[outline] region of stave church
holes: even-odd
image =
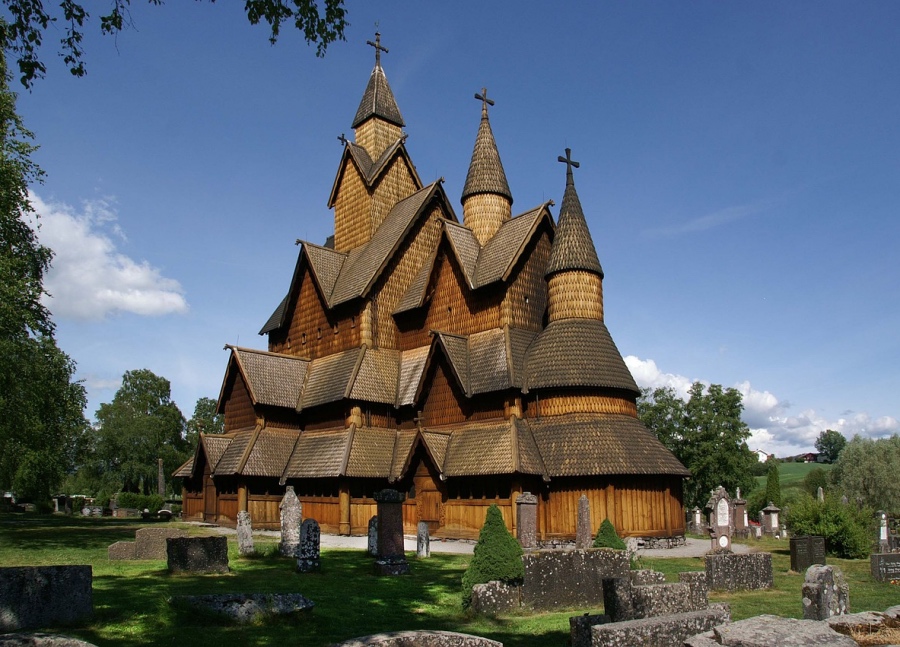
[[[561,205],[555,222],[549,201],[513,215],[513,200],[489,120],[490,100],[482,89],[480,119],[461,200],[461,222],[440,180],[424,184],[407,151],[405,124],[380,60],[384,49],[376,33],[374,66],[352,122],[353,140],[346,139],[327,201],[334,214],[334,233],[324,245],[302,241],[288,291],[259,331],[269,340],[266,352],[232,345],[218,400],[218,412],[224,415],[225,434],[202,435],[192,458],[174,472],[183,482],[183,518],[234,526],[239,511],[248,511],[256,528],[279,528],[279,504],[287,486],[294,486],[305,517],[316,519],[325,533],[364,534],[377,507],[372,494],[387,487],[404,492],[404,531],[414,533],[418,522],[427,522],[434,537],[477,538],[489,505],[497,503],[511,532],[516,530],[516,498],[527,492],[537,497],[538,537],[543,541],[574,538],[579,497],[588,496],[594,529],[607,517],[623,536],[666,537],[684,534],[682,482],[690,473],[637,418],[636,400],[640,393],[604,322],[603,291],[604,273],[577,193],[570,150],[560,160]]]

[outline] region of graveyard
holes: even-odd
[[[136,531],[147,524],[138,520],[52,515],[10,514],[0,516],[0,566],[88,564],[93,572],[93,619],[78,626],[47,629],[100,645],[170,644],[187,640],[193,645],[325,645],[378,632],[421,629],[453,631],[490,638],[508,646],[567,645],[570,616],[602,611],[602,607],[560,609],[545,613],[522,610],[482,618],[464,612],[460,600],[460,579],[472,555],[432,552],[428,559],[416,559],[416,552],[407,553],[410,574],[392,577],[376,576],[373,571],[373,559],[360,550],[322,548],[320,570],[298,574],[295,559],[280,556],[276,537],[255,536],[256,557],[240,557],[235,535],[228,535],[228,574],[176,575],[168,573],[165,560],[109,560],[107,547],[119,541],[134,541]],[[789,541],[765,538],[746,541],[752,551],[772,553],[773,586],[769,589],[728,593],[709,592],[710,603],[729,603],[733,621],[767,613],[789,618],[802,618],[801,596],[804,574],[790,571]],[[232,593],[297,593],[315,603],[311,611],[243,625],[168,602],[173,597]],[[841,568],[849,585],[852,611],[883,610],[898,602],[898,585],[873,581],[868,560],[844,560],[828,557],[828,564]],[[639,567],[664,573],[668,582],[676,582],[680,572],[704,570],[702,558],[653,558],[641,558]],[[211,529],[172,522],[152,525],[153,529],[170,528],[185,531],[189,537],[209,535]]]

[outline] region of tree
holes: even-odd
[[[621,550],[625,550],[627,547],[623,540],[618,535],[613,525],[608,518],[605,518],[598,529],[592,544],[592,548],[609,548]]]
[[[843,435],[836,431],[828,429],[821,432],[815,442],[815,448],[820,454],[824,456],[826,462],[831,463],[835,462],[846,445],[847,441]]]
[[[30,88],[34,80],[45,75],[46,67],[39,57],[44,33],[51,25],[63,24],[60,52],[70,72],[79,77],[86,73],[82,45],[85,23],[91,18],[83,3],[73,0],[61,0],[57,8],[45,8],[43,0],[2,0],[6,10],[6,23],[0,23],[0,35],[6,51],[16,56],[23,85]],[[244,6],[249,22],[254,25],[264,22],[270,26],[270,42],[274,44],[278,38],[283,24],[293,22],[294,27],[301,31],[307,43],[317,45],[316,56],[323,56],[329,44],[337,40],[344,40],[344,29],[348,25],[342,0],[322,0],[321,7],[318,0],[245,0]],[[99,15],[100,33],[107,35],[115,35],[124,29],[132,26],[129,14],[130,0],[112,0],[108,13]],[[150,4],[159,5],[163,0],[149,0]]]
[[[43,503],[76,463],[83,448],[87,423],[83,415],[86,398],[84,387],[73,380],[75,363],[57,347],[50,313],[40,300],[44,294],[43,277],[50,264],[53,252],[40,244],[30,222],[37,220],[27,195],[29,183],[41,180],[42,173],[29,157],[36,147],[30,141],[34,137],[24,126],[15,109],[16,96],[9,89],[5,55],[0,51],[0,487],[13,489],[23,498]]]
[[[900,514],[900,481],[897,477],[900,472],[900,437],[896,434],[890,437],[876,440],[855,436],[842,451],[831,472],[831,477],[837,488],[845,494],[852,503],[857,501],[876,510],[881,510],[894,514]]]
[[[704,386],[698,382],[691,386],[687,402],[680,399],[670,387],[644,392],[638,403],[638,414],[645,426],[655,432],[660,440],[693,474],[685,484],[685,506],[690,507],[704,507],[713,488],[721,485],[733,493],[738,487],[749,492],[754,482],[750,469],[756,457],[745,443],[751,432],[741,418],[743,407],[741,393],[733,388],[723,389],[720,385],[712,384],[704,391]]]
[[[196,445],[200,434],[219,434],[224,433],[224,416],[216,412],[217,404],[216,400],[206,397],[202,397],[197,400],[192,417],[187,423],[187,444],[192,447]]]
[[[145,369],[125,372],[121,386],[110,403],[102,403],[96,414],[98,426],[96,430],[95,463],[99,474],[111,476],[122,491],[149,493],[156,491],[158,469],[157,460],[162,457],[166,475],[186,460],[190,450],[185,437],[185,420],[175,403],[171,401],[169,381]]]
[[[869,555],[875,535],[875,526],[872,509],[867,507],[859,508],[854,505],[843,505],[833,496],[829,495],[821,502],[805,495],[792,505],[786,516],[786,522],[793,535],[816,535],[825,537],[826,548],[829,553],[842,558],[863,559]]]
[[[472,589],[474,585],[496,580],[508,583],[521,581],[524,577],[524,565],[521,558],[523,552],[519,542],[508,532],[499,508],[496,504],[491,504],[486,514],[485,522],[480,532],[478,541],[474,548],[473,557],[462,579],[463,599],[463,606],[468,607],[471,601]]]
[[[808,474],[804,477],[803,486],[805,491],[813,497],[817,497],[818,491],[820,487],[825,491],[828,487],[828,476],[824,469],[820,467],[815,467],[807,473]]]
[[[782,498],[780,484],[780,479],[778,469],[778,462],[773,459],[767,460],[767,468],[765,494],[766,504],[771,503],[780,508],[782,507]]]

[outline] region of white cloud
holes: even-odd
[[[163,276],[160,271],[145,260],[138,262],[117,250],[116,238],[125,242],[125,237],[117,222],[117,215],[111,199],[105,199],[86,202],[80,213],[67,204],[45,202],[33,192],[30,197],[35,210],[40,216],[39,238],[41,243],[51,248],[55,254],[51,270],[46,275],[44,285],[50,296],[45,303],[55,317],[82,320],[101,320],[109,315],[124,312],[152,316],[186,312],[188,308],[180,282]]]
[[[812,409],[807,409],[795,415],[788,414],[791,404],[768,391],[761,391],[753,388],[748,380],[733,385],[743,396],[744,412],[742,417],[752,431],[748,443],[751,449],[761,449],[780,457],[788,456],[814,450],[815,440],[823,430],[832,429],[840,432],[849,440],[855,435],[876,438],[900,433],[900,421],[890,416],[873,418],[868,413],[845,411],[839,419],[828,419]],[[652,388],[671,387],[681,398],[686,398],[689,387],[695,381],[710,384],[705,380],[694,380],[678,374],[665,373],[659,369],[654,360],[627,356],[625,361],[639,386]]]

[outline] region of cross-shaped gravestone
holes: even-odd
[[[559,162],[567,164],[567,184],[574,184],[572,168],[580,168],[580,163],[571,159],[571,148],[565,148],[566,157],[559,156],[558,159]]]
[[[388,54],[389,50],[385,47],[380,44],[380,33],[376,31],[375,37],[375,41],[367,41],[367,44],[375,48],[376,58],[376,66],[380,66],[380,54],[382,51]]]

